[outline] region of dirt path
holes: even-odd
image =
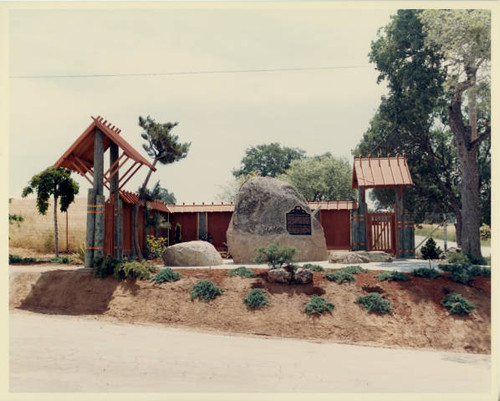
[[[148,325],[134,325],[101,321],[79,317],[46,315],[23,311],[11,311],[10,324],[10,392],[101,392],[105,391],[136,392],[188,392],[209,391],[232,392],[451,392],[482,392],[485,397],[490,389],[490,357],[486,355],[383,349],[326,343],[317,343],[285,339],[266,339],[253,336],[228,336]],[[473,399],[482,400],[481,394],[476,394]]]

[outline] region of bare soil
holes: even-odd
[[[405,282],[381,282],[373,277],[379,271],[373,271],[356,275],[356,282],[342,285],[329,281],[319,272],[315,272],[313,283],[306,285],[284,285],[267,282],[265,270],[254,270],[256,278],[227,277],[227,269],[179,269],[183,279],[174,283],[156,284],[150,281],[117,281],[113,278],[95,279],[91,270],[63,265],[38,265],[31,267],[11,267],[10,290],[10,307],[50,314],[82,315],[134,323],[150,323],[228,333],[295,338],[319,341],[400,348],[431,349],[475,353],[491,353],[490,278],[476,277],[470,286],[455,283],[444,277],[429,279],[413,277]],[[354,301],[358,297],[371,291],[376,291],[391,302],[392,313],[387,315],[370,314]],[[449,315],[440,302],[447,292],[458,292],[477,307],[470,316]],[[191,289],[200,280],[211,280],[225,291],[210,303],[191,299]],[[332,313],[309,317],[303,310],[314,293],[336,304]],[[259,310],[249,310],[242,301],[253,287],[263,289],[272,305]]]

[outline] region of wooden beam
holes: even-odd
[[[119,188],[119,189],[123,188],[123,187],[132,177],[140,168],[143,165],[139,164],[138,164],[137,168],[130,174],[129,175],[129,176],[123,183]]]
[[[114,169],[121,159],[125,154],[123,151],[122,153],[119,157],[109,168],[103,175],[105,179],[104,183],[105,183],[111,180],[123,165],[128,161],[129,157],[127,155],[127,160],[124,161],[121,166],[118,166],[118,168]],[[113,172],[109,177],[108,174],[111,171],[113,171]]]

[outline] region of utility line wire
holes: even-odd
[[[235,70],[193,71],[168,72],[156,73],[128,73],[106,74],[90,74],[56,75],[30,75],[10,76],[10,78],[17,79],[40,79],[63,78],[88,78],[111,77],[122,77],[163,76],[188,75],[217,74],[253,73],[276,72],[312,71],[343,69],[364,68],[371,67],[368,65],[355,65],[351,66],[318,67],[288,68],[280,68],[258,69]]]

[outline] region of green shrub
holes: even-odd
[[[356,302],[362,304],[360,305],[369,312],[376,312],[382,314],[390,313],[392,309],[391,310],[390,302],[382,297],[379,293],[373,292],[365,296],[361,296],[357,297]]]
[[[262,308],[263,307],[270,304],[270,303],[266,297],[262,289],[254,289],[249,292],[247,296],[243,301],[249,308],[254,309]]]
[[[195,284],[192,290],[191,299],[199,298],[203,301],[207,302],[210,300],[223,293],[223,290],[210,281],[206,280],[202,280]]]
[[[325,299],[315,294],[310,299],[309,303],[306,304],[305,308],[305,312],[310,315],[313,314],[320,314],[326,312],[330,312],[334,309],[335,305],[333,303],[329,302]]]
[[[175,229],[175,230],[174,242],[177,244],[182,242],[182,227],[180,223],[177,223]]]
[[[116,259],[110,256],[105,256],[107,257],[102,257],[94,258],[92,262],[92,266],[94,266],[94,270],[93,275],[96,278],[105,278],[109,276],[114,274],[115,268],[122,263],[123,263],[121,259]]]
[[[424,259],[438,259],[440,254],[442,253],[442,251],[438,246],[437,248],[436,243],[432,237],[430,238],[429,238],[425,244],[421,249],[422,255]]]
[[[151,280],[158,284],[165,282],[174,282],[180,280],[182,277],[180,273],[174,271],[170,268],[167,268],[160,270],[156,275],[155,274]]]
[[[168,238],[162,237],[157,238],[152,235],[148,235],[146,240],[149,259],[161,258],[168,245]]]
[[[485,258],[480,255],[476,255],[468,253],[466,255],[470,263],[474,265],[486,265],[488,264]]]
[[[471,313],[474,308],[475,308],[474,304],[470,302],[457,293],[450,293],[441,300],[441,304],[448,309],[450,314],[457,314],[461,316]]]
[[[409,278],[406,274],[396,271],[385,271],[383,272],[378,274],[373,277],[381,281],[405,281],[409,280]]]
[[[257,255],[254,260],[257,263],[266,263],[272,268],[277,268],[290,264],[294,261],[297,250],[293,247],[286,247],[280,248],[278,242],[277,242],[265,248],[263,247],[257,248]]]
[[[227,273],[228,276],[236,276],[248,278],[253,278],[255,275],[255,273],[249,269],[243,266],[236,268],[229,271]]]
[[[345,282],[352,282],[356,281],[356,280],[355,276],[351,273],[344,271],[340,270],[332,273],[326,273],[322,275],[330,281],[334,281],[338,283],[339,284],[341,284]]]
[[[470,264],[470,261],[465,253],[458,251],[460,252],[453,252],[449,253],[446,255],[446,259],[449,264]]]
[[[441,270],[446,271],[451,273],[450,278],[452,281],[457,282],[463,284],[468,284],[475,276],[491,277],[491,269],[484,267],[473,265],[462,263],[464,264],[439,264],[438,266]]]
[[[61,264],[72,264],[73,262],[74,261],[70,258],[66,256],[62,256],[64,257],[56,257],[51,259],[50,262],[50,263]]]
[[[21,256],[13,255],[9,254],[9,264],[28,264],[37,262],[37,259],[35,258],[28,257],[24,258],[20,257]]]
[[[356,265],[354,266],[347,266],[340,269],[338,270],[354,274],[358,274],[368,272],[368,270],[361,267],[362,266]]]
[[[143,263],[135,261],[128,262],[122,263],[116,266],[114,270],[114,275],[117,280],[130,279],[148,280],[151,276],[150,266],[147,266]]]
[[[85,242],[82,242],[78,247],[76,253],[77,258],[82,262],[85,262],[85,255],[86,251]]]
[[[313,271],[322,271],[326,270],[322,267],[316,264],[311,264],[307,263],[309,264],[305,264],[301,267],[305,267],[303,268]]]
[[[412,270],[412,274],[417,277],[420,277],[433,279],[437,278],[441,276],[440,272],[433,268],[429,268],[423,267],[425,268],[420,268]]]

